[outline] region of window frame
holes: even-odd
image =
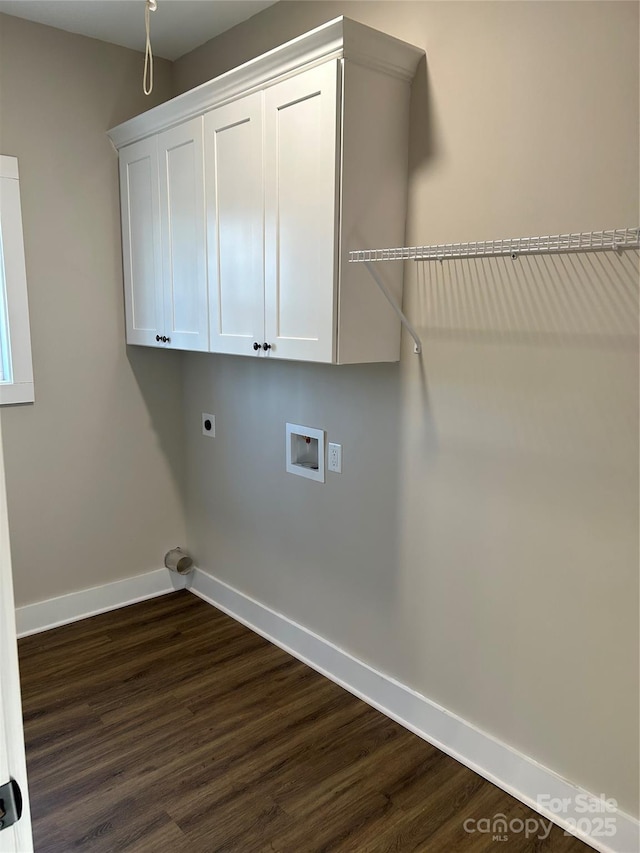
[[[10,377],[0,380],[0,405],[35,402],[31,342],[20,194],[18,162],[16,157],[0,155],[0,262],[3,266],[3,273],[0,277],[0,296],[6,309],[6,329],[8,341],[8,361],[10,365]],[[1,288],[4,279],[4,294]]]

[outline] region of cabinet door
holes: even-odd
[[[126,337],[128,343],[158,346],[156,337],[164,332],[160,231],[157,138],[153,137],[130,145],[120,151],[120,176],[125,302]]]
[[[256,93],[207,113],[204,118],[210,325],[210,349],[214,352],[237,354],[255,354],[254,343],[262,344],[264,340],[263,188],[262,171],[262,93]]]
[[[335,360],[336,261],[337,231],[338,107],[338,61],[334,60],[290,78],[265,90],[265,333],[276,357],[328,362]]]
[[[164,301],[164,334],[169,339],[168,346],[175,349],[207,351],[209,343],[204,186],[204,171],[202,118],[198,117],[160,134],[158,138],[160,209],[162,245],[162,270]]]

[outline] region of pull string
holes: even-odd
[[[153,88],[153,56],[150,38],[150,12],[157,10],[157,0],[146,0],[145,7],[145,25],[146,37],[145,56],[143,80],[143,90],[145,95],[150,95]]]

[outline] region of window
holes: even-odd
[[[18,162],[16,158],[0,155],[0,405],[33,402],[34,396],[30,334],[20,197]]]

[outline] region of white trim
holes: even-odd
[[[575,809],[576,796],[595,805],[601,803],[600,797],[591,794],[545,767],[399,682],[379,672],[323,638],[201,570],[195,569],[189,587],[192,592],[291,654],[485,778],[564,829],[570,829],[570,821],[586,817]],[[616,820],[616,835],[612,838],[595,838],[582,833],[572,833],[601,853],[637,853],[640,825],[638,820],[619,811],[613,815]],[[561,799],[568,798],[573,807],[561,816],[537,804],[538,796]]]
[[[35,396],[34,385],[33,381],[17,382],[15,381],[10,383],[0,384],[0,405],[10,405],[34,402]]]
[[[143,574],[16,608],[16,618],[18,637],[23,637],[86,618],[105,612],[182,589],[187,585],[188,575],[179,575],[162,568]]]
[[[18,162],[17,158],[0,154],[0,263],[4,272],[5,295],[0,282],[1,316],[5,311],[9,368],[9,375],[0,384],[0,405],[34,402],[34,389],[26,272],[21,207]]]
[[[343,57],[409,81],[413,78],[417,65],[424,54],[423,50],[344,17],[339,17],[260,56],[109,130],[108,136],[117,149],[194,117],[257,89],[261,89],[302,68],[332,59]]]
[[[0,429],[0,648],[2,657],[0,661],[0,784],[4,784],[10,778],[16,779],[20,787],[23,799],[23,812],[19,822],[3,830],[0,840],[0,850],[18,853],[33,853],[33,846],[28,784],[25,753],[18,657],[17,651],[11,554],[2,438]]]
[[[0,177],[16,180],[19,180],[19,171],[17,158],[13,156],[0,155]]]

